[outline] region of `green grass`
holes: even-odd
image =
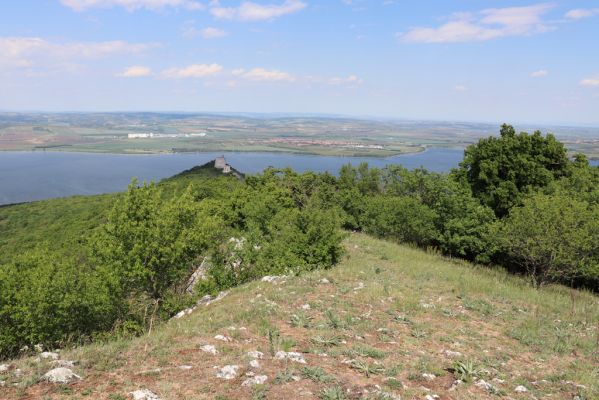
[[[420,387],[433,384],[435,395],[463,399],[494,399],[498,396],[473,385],[478,378],[493,383],[498,392],[517,398],[528,398],[513,392],[516,386],[524,384],[536,398],[599,398],[597,347],[599,319],[599,300],[594,294],[555,285],[534,290],[525,280],[500,270],[484,268],[358,234],[351,234],[346,241],[347,255],[339,265],[328,271],[319,271],[288,279],[279,285],[256,281],[236,288],[221,301],[199,309],[187,317],[160,325],[148,336],[87,345],[62,352],[62,358],[79,361],[74,371],[83,376],[83,381],[72,387],[73,397],[93,393],[94,398],[108,400],[108,393],[126,393],[143,386],[168,399],[189,398],[293,398],[304,388],[322,399],[377,398],[384,395],[363,391],[376,385],[403,398],[424,398],[427,392]],[[43,387],[49,399],[65,398],[65,394],[57,388],[36,383],[46,367],[24,358],[13,362],[24,371],[22,379],[11,378],[0,397],[11,400],[23,395],[33,396]],[[234,364],[247,368],[246,352],[260,349],[265,355],[258,373],[268,376],[267,385],[254,390],[241,386],[242,378],[226,383],[215,378],[212,366]],[[303,352],[307,365],[275,360],[269,350]],[[216,344],[219,356],[208,356],[197,349],[205,343]],[[469,380],[450,393],[446,384],[457,378]],[[227,334],[235,339],[227,344],[213,341],[215,334]],[[457,351],[462,355],[454,358],[445,357],[443,350]],[[184,364],[193,366],[193,371],[181,372],[175,367]],[[141,376],[138,372],[156,369],[162,371]],[[436,376],[430,383],[421,376],[425,373]],[[344,290],[357,287],[361,281],[365,286],[360,290]],[[303,313],[299,323],[291,316]],[[332,284],[319,283],[325,276]],[[231,331],[229,327],[246,328]],[[301,308],[308,302],[310,309]]]

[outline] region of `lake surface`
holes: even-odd
[[[401,164],[410,169],[422,166],[432,171],[445,172],[458,165],[463,155],[463,149],[455,148],[431,148],[424,152],[383,158],[318,156],[281,153],[260,153],[242,152],[136,155],[51,152],[0,152],[0,205],[74,195],[87,195],[123,191],[134,176],[141,181],[156,181],[176,174],[197,165],[201,165],[221,155],[236,169],[245,173],[258,173],[270,166],[279,168],[290,167],[301,172],[308,170],[336,173],[342,165],[349,163],[356,165],[362,162],[367,162],[372,166],[382,167],[389,164]]]

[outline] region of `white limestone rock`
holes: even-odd
[[[137,390],[133,392],[130,393],[130,394],[134,400],[161,400],[157,395],[150,391],[146,389],[141,389],[143,390]]]
[[[214,355],[218,354],[218,351],[215,346],[211,345],[207,344],[209,345],[204,345],[199,348],[204,352]]]
[[[60,367],[51,370],[47,372],[47,373],[43,375],[42,379],[51,383],[57,383],[66,384],[71,383],[75,381],[81,380],[81,377],[73,372],[71,369],[67,368]]]
[[[236,378],[238,373],[239,366],[235,365],[227,365],[217,370],[217,375],[216,373],[217,378],[228,380],[230,380]]]
[[[264,353],[263,353],[259,351],[249,351],[247,354],[247,355],[249,358],[258,359],[263,359]]]
[[[267,381],[268,377],[265,375],[257,375],[257,376],[250,378],[246,379],[242,384],[242,386],[248,386],[261,385],[265,383]]]
[[[306,364],[306,361],[304,357],[301,353],[293,352],[278,351],[275,355],[275,359],[279,360],[283,360],[287,359],[293,362],[301,363],[302,364]]]

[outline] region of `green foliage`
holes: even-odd
[[[50,348],[100,337],[137,335],[148,330],[155,320],[166,319],[194,302],[197,296],[216,292],[267,275],[294,275],[317,269],[326,269],[339,262],[343,254],[344,228],[361,230],[381,238],[439,249],[445,254],[485,263],[493,261],[515,272],[530,275],[536,284],[559,282],[599,289],[599,168],[590,167],[585,157],[577,155],[572,162],[566,158],[564,146],[551,136],[516,134],[511,126],[503,125],[500,138],[487,138],[468,148],[459,169],[448,175],[390,165],[384,169],[345,165],[337,178],[329,174],[297,173],[289,169],[268,169],[261,174],[238,179],[242,175],[224,176],[209,165],[196,168],[157,184],[138,185],[135,180],[123,194],[51,200],[0,208],[0,357],[14,355],[21,346],[41,343]],[[184,286],[191,273],[205,257],[211,261],[206,280],[197,285],[195,296],[184,296]],[[331,310],[326,310],[324,323],[332,329],[346,329],[351,323],[342,320]],[[298,312],[290,322],[295,327],[311,327],[310,317]],[[272,348],[293,346],[273,333],[270,339]],[[339,338],[318,337],[313,340],[324,347],[336,345]],[[367,374],[380,372],[377,365],[355,364]],[[362,349],[361,356],[379,358],[385,355]],[[480,303],[474,308],[485,314],[494,312]],[[414,328],[411,335],[421,339],[425,332]]]
[[[382,237],[396,240],[401,242],[412,243],[425,246],[434,242],[437,237],[437,231],[435,225],[436,213],[418,200],[412,197],[376,196],[368,200],[365,212],[362,218],[362,226],[365,232],[372,234],[378,237]]]
[[[552,195],[536,194],[525,199],[522,206],[513,208],[508,217],[499,224],[496,235],[497,244],[507,258],[504,263],[531,276],[537,285],[552,281],[560,281],[564,282],[582,280],[597,282],[599,277],[599,206],[562,195]]]
[[[521,203],[524,195],[535,189],[547,186],[554,180],[570,174],[571,164],[567,157],[565,147],[550,134],[543,136],[539,130],[531,135],[524,132],[517,135],[512,126],[504,124],[501,128],[500,137],[491,137],[479,140],[477,144],[469,146],[466,150],[459,169],[456,173],[469,184],[474,195],[494,210],[497,216],[503,216],[507,214],[510,208]]]
[[[91,338],[97,333],[111,329],[118,300],[111,296],[110,281],[100,273],[84,264],[80,265],[73,259],[57,259],[45,247],[29,251],[8,264],[0,266],[0,358],[15,355],[21,347],[42,344],[47,348],[63,345],[70,342],[80,342]]]
[[[187,190],[183,195],[177,196],[170,201],[162,201],[160,188],[153,184],[140,186],[134,181],[123,198],[117,202],[108,216],[108,221],[91,240],[91,258],[98,268],[106,270],[119,284],[123,295],[133,291],[140,291],[155,300],[161,299],[168,289],[189,272],[192,262],[213,243],[219,224],[218,219],[203,214],[193,199],[191,190]]]

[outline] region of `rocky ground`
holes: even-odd
[[[427,399],[599,399],[599,302],[596,296],[560,287],[537,290],[528,287],[523,280],[495,271],[476,267],[355,234],[347,240],[348,257],[336,268],[299,277],[270,277],[232,290],[185,312],[142,338],[83,346],[70,350],[39,352],[0,364],[0,399],[164,399]]]

